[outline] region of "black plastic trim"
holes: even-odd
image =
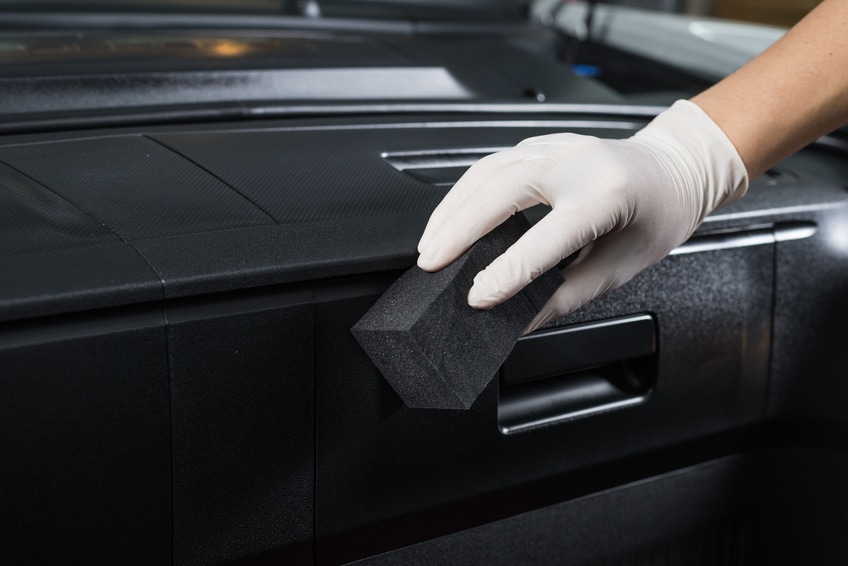
[[[533,333],[519,340],[510,356],[501,368],[498,407],[498,427],[502,434],[512,434],[641,404],[647,400],[657,377],[656,355],[657,347],[656,321],[652,315],[644,314],[565,327]]]
[[[0,348],[15,348],[53,342],[118,333],[124,331],[164,326],[165,322],[160,304],[154,303],[82,312],[68,315],[59,315],[28,320],[0,323]]]
[[[818,448],[848,452],[848,432],[842,427],[806,420],[785,420],[764,422],[602,464],[570,473],[554,476],[508,489],[429,509],[317,540],[322,565],[340,564],[488,523],[558,503],[728,456],[769,448],[802,447]]]
[[[808,238],[816,235],[817,227],[814,222],[800,221],[789,221],[763,227],[754,227],[743,229],[735,229],[708,234],[698,235],[671,251],[668,255],[676,255],[714,251],[744,247],[773,244],[780,241],[788,241]]]
[[[164,107],[140,107],[115,109],[115,115],[103,111],[51,112],[8,116],[0,126],[0,134],[13,134],[58,131],[74,129],[202,122],[278,118],[328,116],[361,116],[415,114],[520,114],[553,116],[563,114],[579,115],[588,117],[651,118],[662,111],[664,107],[625,105],[487,102],[432,103],[428,101],[399,103],[389,102],[365,103],[276,104],[270,101],[266,103],[251,102],[198,104]],[[601,124],[588,127],[605,127]]]

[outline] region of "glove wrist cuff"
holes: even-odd
[[[688,100],[678,100],[670,108],[659,115],[645,128],[636,134],[633,139],[645,142],[653,146],[660,146],[691,172],[693,182],[697,184],[703,193],[703,205],[702,218],[716,209],[734,202],[743,196],[747,190],[749,181],[746,167],[734,145],[724,132],[699,106]]]

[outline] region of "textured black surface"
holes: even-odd
[[[155,138],[210,170],[264,209],[280,223],[308,222],[332,219],[360,218],[408,213],[423,210],[432,210],[444,194],[444,190],[436,190],[397,171],[381,159],[373,141],[386,137],[369,132],[354,132],[339,130],[330,135],[323,131],[277,132],[255,132],[160,136]]]
[[[561,326],[647,312],[657,321],[658,377],[650,398],[640,406],[506,437],[497,428],[500,383],[492,382],[468,411],[412,410],[405,406],[355,341],[349,330],[415,257],[415,244],[433,207],[457,174],[427,156],[485,152],[531,136],[563,131],[622,138],[643,123],[651,109],[617,106],[623,99],[594,79],[576,76],[562,63],[554,33],[529,26],[500,27],[429,24],[408,6],[397,9],[410,21],[354,23],[315,19],[204,17],[190,15],[85,15],[82,21],[59,14],[16,15],[10,24],[30,26],[40,17],[67,31],[7,34],[25,49],[6,50],[0,76],[0,393],[0,562],[81,564],[336,563],[435,539],[382,557],[376,563],[735,564],[740,547],[770,550],[753,564],[843,564],[848,553],[845,433],[848,358],[843,329],[848,313],[847,159],[806,150],[797,166],[830,182],[803,174],[771,184],[755,180],[747,197],[710,218],[703,229],[747,228],[785,221],[812,221],[819,231],[807,240],[670,257],[616,291],[554,324]],[[714,438],[719,454],[736,454],[738,437],[766,416],[803,415],[842,440],[826,452],[782,454],[748,466],[748,457],[682,470],[698,460],[680,456]],[[422,181],[389,165],[381,153],[417,154]],[[153,33],[105,31],[117,23],[161,26]],[[651,80],[675,90],[682,79],[657,68]],[[244,33],[191,30],[236,23],[254,28]],[[617,73],[629,63],[617,57],[600,65]],[[309,32],[269,31],[268,26],[293,26]]]
[[[234,560],[309,562],[313,495],[319,564],[354,559],[498,519],[502,508],[475,508],[472,520],[444,508],[493,493],[509,499],[522,485],[616,467],[622,459],[665,450],[763,418],[771,358],[770,414],[844,420],[846,350],[840,344],[846,293],[845,190],[801,173],[795,183],[753,183],[748,197],[710,218],[703,229],[751,227],[786,220],[815,221],[819,232],[807,240],[670,257],[620,289],[555,324],[566,325],[637,313],[653,312],[658,324],[659,376],[650,400],[642,406],[508,437],[497,432],[498,384],[489,384],[469,411],[413,411],[404,406],[349,332],[400,271],[414,265],[415,243],[431,210],[445,192],[393,169],[380,152],[505,146],[527,136],[571,128],[511,115],[516,122],[471,124],[431,124],[387,115],[375,118],[338,118],[339,128],[328,119],[282,123],[214,124],[149,129],[148,134],[216,147],[195,157],[215,173],[209,175],[150,141],[108,147],[107,140],[70,139],[98,134],[69,132],[15,139],[14,150],[42,183],[75,187],[107,214],[101,217],[68,197],[56,199],[32,182],[4,170],[28,188],[8,190],[0,220],[29,218],[0,254],[0,319],[8,320],[166,300],[171,325],[174,411],[176,550],[182,563]],[[133,554],[143,563],[170,561],[156,553],[170,523],[170,504],[152,496],[141,509],[133,489],[146,498],[150,486],[115,484],[105,474],[119,464],[93,453],[119,436],[135,449],[139,433],[161,440],[161,413],[139,414],[149,398],[129,384],[161,374],[148,344],[145,332],[119,331],[129,339],[66,340],[67,349],[42,348],[52,324],[48,319],[30,322],[39,345],[14,348],[25,366],[0,365],[0,381],[10,387],[12,454],[26,457],[6,465],[10,488],[2,493],[11,537],[26,523],[45,528],[21,535],[21,544],[60,524],[72,503],[79,541],[67,544],[69,554],[89,542],[91,533],[113,533],[121,539],[96,541],[89,553],[135,548],[137,533],[150,547]],[[127,158],[103,163],[81,150],[94,142],[98,155],[135,155],[154,144],[191,176],[172,175],[169,159],[164,167],[130,167],[133,191],[104,196],[103,188],[81,182],[85,174],[120,178]],[[241,301],[260,285],[314,290],[315,309]],[[783,500],[810,524],[831,514],[804,515],[807,500],[825,506],[828,485],[811,479],[813,493]],[[112,217],[142,239],[122,244],[84,219]],[[159,483],[160,461],[153,457],[114,475]],[[74,450],[54,449],[68,464],[59,469],[39,446],[54,447],[45,429]],[[230,222],[254,214],[250,199],[282,221]],[[40,426],[73,410],[61,429]],[[576,130],[605,136],[626,135],[628,130]],[[814,170],[844,157],[826,156],[808,165]],[[61,381],[70,368],[78,368],[85,380]],[[619,507],[600,508],[614,524]],[[144,180],[165,178],[153,193]],[[841,183],[842,169],[832,168],[828,177]],[[28,483],[33,476],[51,479],[38,487]],[[316,406],[314,439],[308,407]],[[92,476],[87,461],[105,466]],[[208,179],[215,187],[206,201]]]
[[[76,563],[81,564],[165,564],[171,561],[172,529],[171,468],[166,335],[161,310],[154,308],[93,316],[58,317],[35,323],[0,324],[0,509],[0,561],[6,564]]]
[[[413,124],[405,127],[303,128],[186,134],[159,134],[154,138],[212,172],[266,211],[280,223],[302,223],[336,219],[373,218],[419,213],[429,214],[446,193],[448,187],[436,187],[400,172],[383,159],[381,153],[386,150],[403,151],[439,148],[510,146],[529,136],[555,132],[555,128],[540,129],[525,126],[482,131],[467,127],[423,127]],[[594,135],[622,135],[622,131],[591,129]]]
[[[267,215],[210,174],[153,141],[140,136],[123,136],[76,141],[0,147],[0,160],[23,172],[101,222],[125,240],[142,239],[273,223]]]
[[[649,401],[636,406],[515,435],[501,435],[497,423],[498,384],[492,381],[469,411],[426,411],[406,408],[348,331],[377,299],[377,292],[316,305],[317,487],[317,558],[332,563],[347,561],[440,534],[441,516],[436,512],[416,522],[416,514],[439,506],[616,460],[755,421],[763,417],[771,335],[773,246],[761,246],[670,257],[642,273],[637,279],[560,321],[563,325],[647,312],[654,314],[657,324],[659,374]],[[405,516],[409,520],[407,529],[392,530],[392,525]]]
[[[164,279],[167,298],[289,282],[407,268],[414,263],[416,243],[431,212],[448,190],[415,180],[395,169],[381,155],[382,150],[418,151],[423,148],[508,146],[528,136],[556,131],[552,128],[538,129],[520,123],[514,127],[480,130],[470,127],[420,127],[417,123],[401,127],[302,129],[157,135],[153,136],[212,171],[271,214],[282,225],[262,226],[139,241],[133,243]],[[596,135],[618,135],[622,132],[608,129],[585,130]]]
[[[292,207],[280,213],[289,223],[279,226],[266,216],[264,223],[233,229],[232,217],[253,216],[257,210],[225,185],[159,145],[136,135],[74,140],[76,134],[29,136],[24,144],[0,146],[0,154],[12,154],[36,174],[71,192],[92,206],[91,216],[105,222],[106,216],[122,225],[121,236],[163,235],[132,241],[132,245],[102,244],[80,248],[64,248],[67,242],[49,239],[38,244],[28,241],[29,233],[54,232],[45,216],[51,210],[40,203],[28,231],[16,230],[3,245],[18,250],[40,249],[39,257],[18,256],[0,257],[0,320],[154,300],[162,296],[175,297],[410,267],[414,263],[415,243],[431,211],[448,189],[419,182],[396,170],[381,157],[381,150],[419,151],[423,148],[505,146],[531,135],[555,131],[554,127],[534,128],[522,122],[501,128],[446,127],[433,128],[412,124],[334,129],[272,131],[190,135],[214,144],[227,143],[216,157],[228,163],[203,163],[244,173],[245,185],[236,188],[259,200],[263,208],[280,198]],[[158,166],[125,165],[132,156],[146,155],[149,148],[152,156],[163,156]],[[14,202],[0,216],[16,226],[19,203]],[[81,204],[68,202],[75,218],[85,217]],[[599,135],[615,135],[621,132],[609,129],[584,130]],[[200,185],[178,185],[196,177]],[[331,179],[336,185],[322,187],[322,180]],[[111,191],[105,184],[110,179],[117,180]],[[115,152],[123,156],[115,161],[107,158]],[[346,218],[313,220],[340,214]],[[311,152],[303,151],[302,144],[310,142]],[[89,186],[84,180],[90,177],[97,182]]]
[[[848,459],[844,453],[784,448],[743,454],[713,461],[439,538],[355,562],[360,566],[419,565],[439,564],[544,565],[596,566],[603,565],[675,566],[682,565],[714,566],[822,564],[833,565],[843,564],[847,547],[843,533],[848,524],[848,494],[843,481],[848,469]]]
[[[182,297],[200,294],[318,279],[336,278],[348,275],[408,268],[414,261],[415,240],[426,225],[427,215],[385,216],[378,221],[370,222],[356,219],[257,227],[134,242],[135,246],[164,279],[166,297]]]
[[[805,240],[781,242],[777,244],[776,271],[775,354],[772,361],[772,385],[769,397],[769,413],[775,416],[798,415],[844,423],[848,422],[846,403],[848,396],[848,349],[846,345],[846,322],[848,318],[848,244],[848,205],[818,212],[813,217],[819,226],[816,237]]]
[[[311,561],[314,476],[312,353],[312,326],[310,305],[286,306],[310,300],[308,294],[271,296],[260,305],[235,301],[205,301],[172,305],[166,310],[169,321],[168,340],[171,376],[174,479],[174,563],[179,565],[214,564],[250,559],[299,564]]]
[[[0,256],[28,255],[79,247],[87,247],[120,242],[119,238],[100,223],[48,190],[8,166],[0,164]]]
[[[467,295],[475,276],[514,243],[530,225],[521,214],[514,216],[482,238],[451,265],[435,273],[428,273],[415,266],[398,279],[352,329],[353,334],[407,406],[413,408],[468,409],[495,374],[514,346],[523,331],[564,280],[556,267],[543,274],[512,298],[488,310],[474,310],[467,304]]]
[[[702,566],[738,566],[746,564],[746,525],[743,516],[745,489],[753,474],[742,465],[748,461],[740,457],[705,464],[598,494],[570,501],[355,562],[359,566],[485,564],[494,566],[545,565],[594,566],[604,564],[655,566],[697,565]]]
[[[99,246],[65,250],[58,253],[0,258],[0,321],[29,318],[159,300],[163,297],[162,281],[139,253],[128,244],[119,243]]]

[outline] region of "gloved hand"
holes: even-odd
[[[515,147],[483,158],[466,172],[433,213],[419,243],[419,267],[432,272],[447,266],[479,239],[511,215],[541,202],[553,209],[510,248],[476,276],[468,295],[469,306],[486,310],[512,296],[531,281],[582,247],[579,258],[563,271],[565,281],[529,326],[528,332],[579,307],[602,294],[621,285],[661,259],[690,236],[706,216],[719,207],[739,199],[747,190],[748,176],[744,163],[726,135],[697,105],[680,100],[627,140],[608,140],[573,134],[555,134],[526,139]]]

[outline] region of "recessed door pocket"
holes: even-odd
[[[501,369],[498,408],[498,425],[502,433],[509,434],[639,404],[646,400],[656,380],[656,327],[654,317],[646,314],[614,319],[533,333],[521,339]]]

